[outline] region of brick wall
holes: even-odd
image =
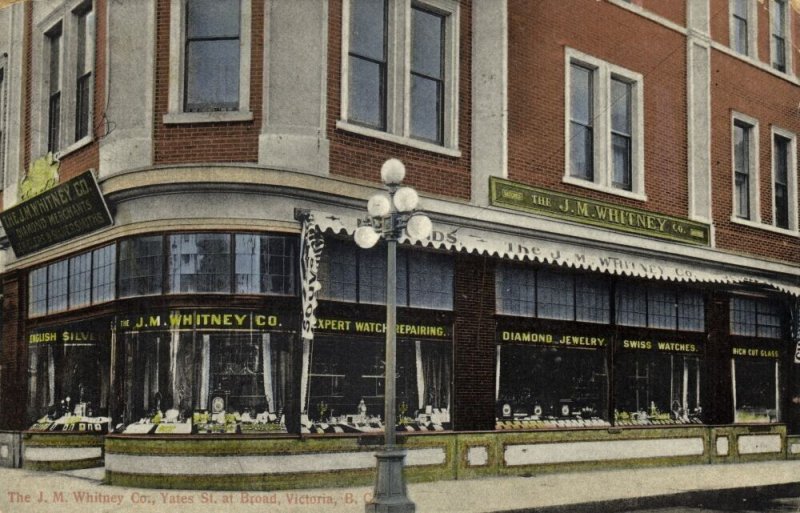
[[[686,140],[686,42],[684,36],[610,3],[567,0],[558,3],[509,0],[509,176],[512,180],[662,213],[686,217],[688,208],[688,191]],[[565,50],[566,46],[604,61],[643,75],[644,109],[645,190],[648,199],[646,203],[563,183],[565,140]],[[642,44],[656,40],[659,44]]]
[[[336,129],[336,121],[340,119],[341,99],[340,77],[342,61],[341,51],[342,5],[341,0],[330,0],[329,5],[329,15],[327,117],[327,135],[330,140],[330,174],[376,182],[380,182],[380,167],[385,160],[392,157],[401,159],[406,166],[407,174],[404,182],[424,192],[466,199],[470,198],[471,120],[471,25],[471,1],[465,0],[460,1],[460,26],[458,115],[458,138],[461,157],[450,157]]]
[[[495,382],[496,352],[494,315],[495,311],[495,294],[494,261],[487,258],[464,254],[455,254],[454,288],[455,336],[454,353],[454,395],[453,428],[459,430],[479,430],[494,429],[495,417]]]
[[[733,211],[733,178],[731,128],[733,111],[755,118],[759,123],[759,173],[758,180],[760,204],[760,214],[762,222],[769,225],[773,221],[772,148],[771,127],[775,126],[794,133],[800,133],[800,119],[797,115],[798,90],[797,86],[721,52],[712,52],[711,64],[712,88],[712,142],[711,157],[713,188],[712,208],[716,230],[716,239],[718,248],[795,262],[800,261],[800,249],[796,238],[730,222]]]
[[[165,125],[162,120],[168,109],[169,74],[170,0],[157,0],[155,92],[154,141],[154,164],[200,163],[207,162],[258,162],[258,139],[261,125],[262,87],[264,48],[264,2],[252,1],[250,103],[253,116],[253,121],[240,122]]]
[[[667,19],[681,26],[686,26],[686,3],[682,1],[645,0],[641,0],[639,3],[647,10]]]

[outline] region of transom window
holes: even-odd
[[[683,331],[694,331],[701,332],[705,330],[705,302],[701,293],[689,290],[677,290],[664,287],[627,282],[619,282],[616,288],[616,321],[618,325],[634,326]]]
[[[730,303],[730,334],[768,338],[781,338],[781,314],[778,306],[768,300],[739,297],[732,297]]]
[[[429,0],[413,3],[408,0],[345,0],[343,16],[344,21],[341,119],[336,127],[439,152],[457,148],[457,103],[456,99],[458,72],[458,3],[452,0]]]
[[[643,117],[643,80],[641,75],[570,49],[566,49],[566,117],[567,135],[565,158],[565,182],[644,200]]]

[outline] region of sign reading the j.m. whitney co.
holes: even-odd
[[[16,256],[20,257],[47,247],[113,224],[111,216],[92,172],[88,171],[68,181],[44,192],[22,203],[0,213],[0,219]]]
[[[497,178],[490,177],[490,201],[492,205],[548,216],[625,232],[688,243],[702,245],[710,245],[710,228],[706,224],[598,201],[532,187]]]

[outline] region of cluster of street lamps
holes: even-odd
[[[406,233],[411,239],[425,240],[432,232],[432,224],[429,218],[417,210],[419,199],[417,192],[411,187],[400,185],[405,176],[405,166],[397,159],[388,159],[381,168],[381,178],[388,192],[376,194],[369,198],[367,205],[368,217],[360,221],[354,237],[358,246],[365,249],[374,247],[383,236],[387,243],[386,324],[385,373],[385,437],[383,450],[377,454],[377,475],[373,499],[365,507],[366,513],[414,513],[415,504],[408,498],[403,473],[403,463],[406,451],[396,446],[396,412],[395,403],[396,355],[396,299],[397,277],[396,249],[398,241]]]

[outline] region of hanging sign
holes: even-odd
[[[320,259],[324,244],[324,239],[313,219],[313,215],[309,213],[302,223],[301,244],[301,256],[300,260],[302,283],[301,294],[302,310],[301,337],[308,340],[313,340],[313,328],[316,322],[315,311],[317,307],[317,292],[322,288],[318,276]]]
[[[112,218],[92,172],[88,171],[64,183],[41,193],[28,200],[0,213],[0,220],[16,256],[20,257],[42,249],[97,230],[113,224]]]

